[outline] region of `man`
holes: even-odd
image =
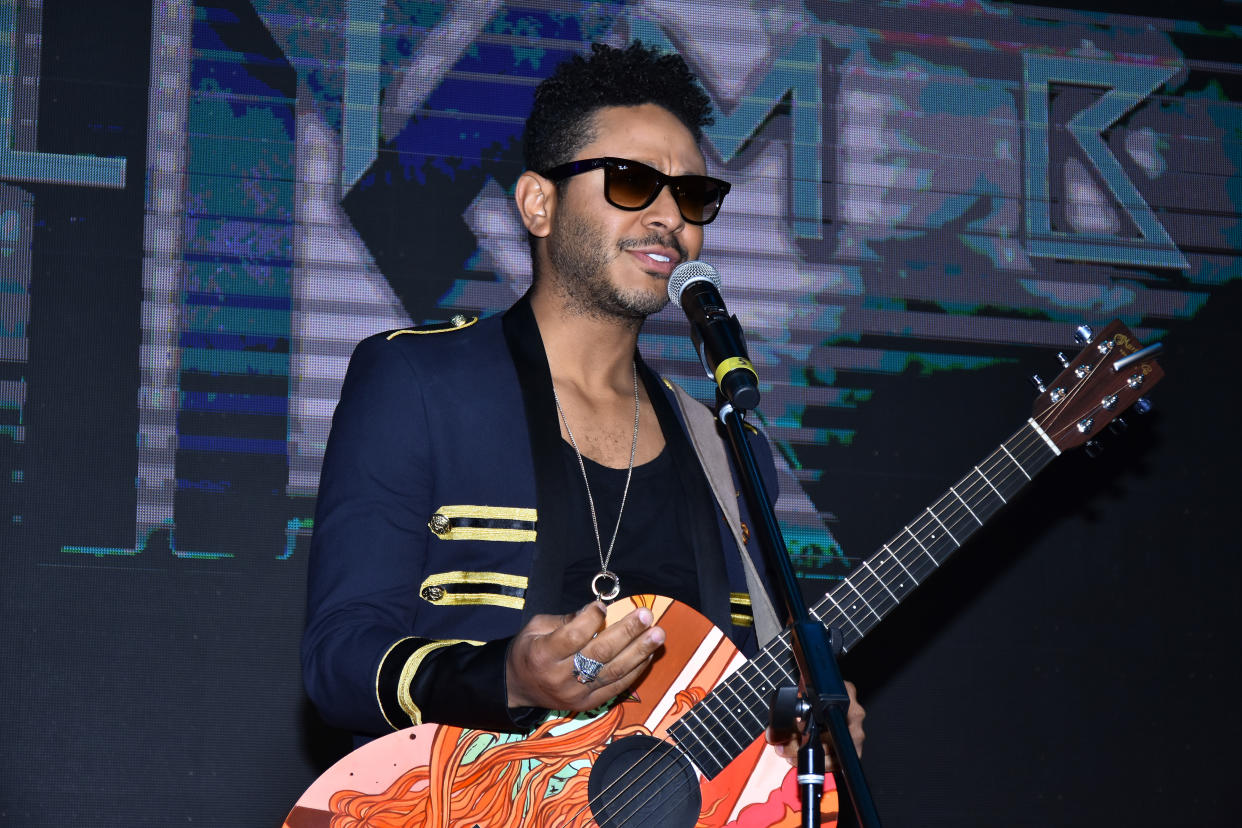
[[[515,202],[531,239],[534,279],[531,291],[502,317],[379,335],[361,343],[350,364],[324,462],[311,552],[308,622],[302,650],[307,690],[327,722],[365,737],[427,721],[501,731],[527,731],[549,710],[584,711],[600,706],[630,686],[658,653],[667,635],[643,608],[605,627],[603,602],[619,595],[662,593],[696,607],[748,653],[758,644],[743,612],[749,604],[742,558],[691,447],[673,393],[641,362],[636,343],[643,320],[666,305],[668,276],[680,262],[699,257],[705,224],[714,219],[729,185],[708,177],[698,142],[711,114],[709,101],[680,58],[634,46],[621,50],[595,46],[589,59],[574,58],[539,87],[526,133],[526,168],[515,188]],[[776,478],[765,440],[753,437],[772,492]],[[765,567],[757,549],[747,549],[761,576]],[[850,714],[861,742],[861,707]]]

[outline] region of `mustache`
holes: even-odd
[[[682,261],[688,260],[688,256],[684,247],[676,236],[665,236],[658,233],[652,233],[644,237],[636,239],[622,239],[617,246],[622,250],[656,246],[666,247],[674,250]]]

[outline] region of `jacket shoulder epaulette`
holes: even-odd
[[[386,334],[385,338],[390,341],[401,335],[418,335],[437,334],[461,331],[474,325],[479,321],[479,317],[468,317],[458,314],[445,321],[435,322],[392,331]]]

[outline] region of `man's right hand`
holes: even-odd
[[[610,700],[635,682],[665,640],[664,629],[652,625],[654,619],[649,609],[638,608],[618,622],[605,628],[605,606],[599,602],[594,602],[570,615],[538,615],[533,617],[512,641],[505,664],[509,707],[537,707],[554,710],[579,712],[592,709]],[[595,681],[584,684],[576,676],[573,658],[577,652],[602,664]]]

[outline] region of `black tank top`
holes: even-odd
[[[685,510],[688,500],[667,446],[655,460],[635,467],[615,544],[608,568],[620,578],[621,597],[652,592],[678,600],[698,609],[700,605],[698,580]],[[561,602],[561,612],[574,612],[593,599],[590,583],[601,567],[582,473],[573,447],[564,441],[562,453],[570,486],[565,503],[570,515],[571,548],[565,550],[566,565]],[[613,469],[583,458],[598,519],[601,543],[606,554],[615,526],[622,493],[625,489],[626,469]]]

